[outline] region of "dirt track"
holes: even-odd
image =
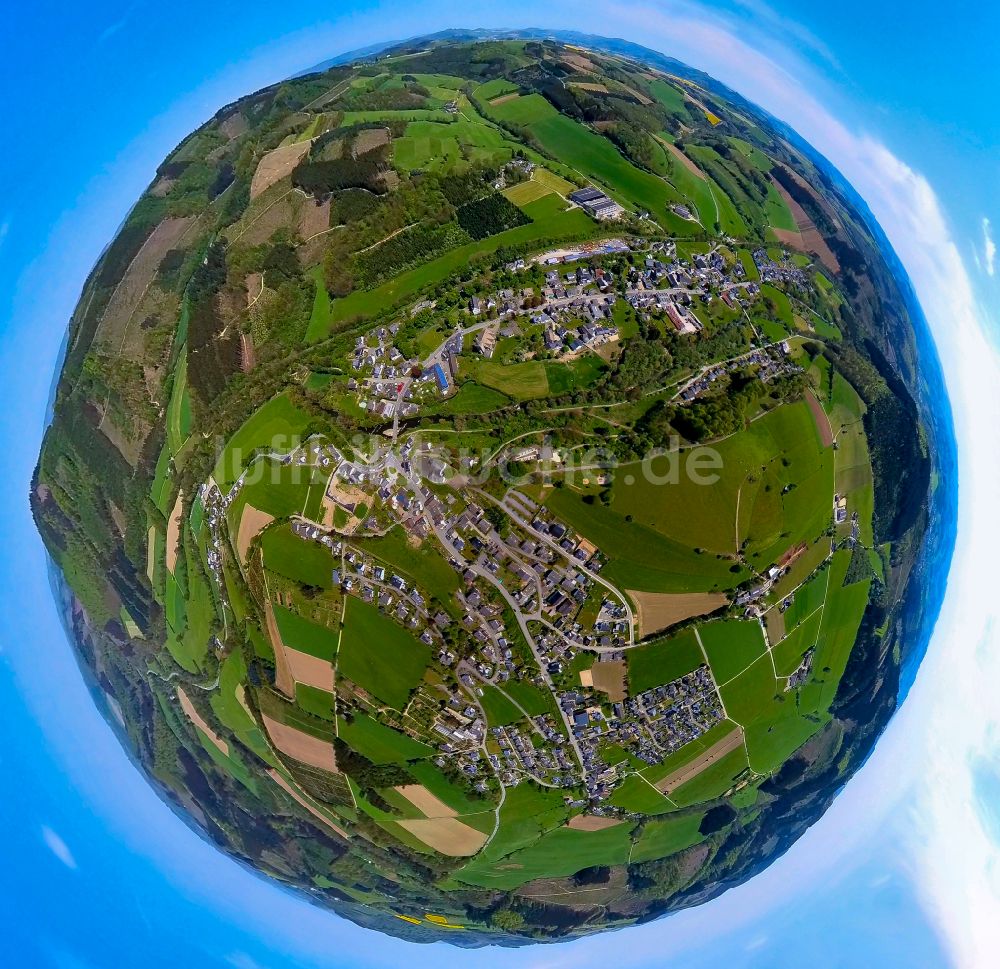
[[[661,780],[654,785],[661,793],[668,794],[696,776],[704,770],[721,759],[727,754],[739,748],[743,743],[743,733],[742,728],[736,728],[689,763]]]
[[[188,717],[223,755],[228,757],[230,752],[229,744],[213,730],[196,709],[183,689],[179,687],[177,693],[182,708]]]

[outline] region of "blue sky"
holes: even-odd
[[[0,62],[7,150],[0,154],[0,368],[6,389],[0,483],[0,617],[0,703],[13,734],[0,754],[0,823],[9,836],[0,878],[0,917],[17,966],[110,969],[138,964],[248,967],[431,964],[449,955],[379,939],[298,902],[227,861],[191,833],[150,793],[92,707],[50,604],[43,557],[27,513],[25,498],[61,337],[86,273],[165,154],[193,127],[234,97],[352,47],[451,26],[567,26],[637,40],[707,70],[788,121],[835,162],[865,197],[903,259],[939,342],[956,409],[961,444],[997,440],[999,375],[988,308],[997,296],[983,219],[1000,224],[1000,118],[995,54],[1000,12],[982,4],[846,3],[827,5],[732,3],[527,4],[359,3],[96,3],[22,5],[6,12]],[[706,907],[639,930],[577,946],[463,956],[475,965],[584,966],[624,958],[633,965],[715,966],[974,966],[996,949],[997,861],[995,812],[1000,717],[978,683],[1000,681],[991,573],[996,527],[996,447],[963,447],[960,552],[939,630],[914,690],[872,758],[821,822],[763,876]]]

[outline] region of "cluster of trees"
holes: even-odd
[[[529,223],[530,219],[519,208],[497,191],[487,196],[461,205],[457,211],[457,222],[473,239],[477,240]]]
[[[361,188],[351,188],[335,192],[331,200],[331,225],[341,225],[360,221],[373,215],[384,201],[384,197]]]
[[[359,255],[355,261],[354,279],[362,286],[374,286],[449,249],[469,241],[469,236],[455,222],[438,225],[421,223],[399,233],[377,247]]]
[[[703,397],[683,406],[661,403],[652,409],[638,425],[641,430],[655,436],[664,435],[669,425],[689,440],[697,442],[728,436],[744,428],[748,419],[763,398],[768,397],[767,407],[801,396],[804,384],[801,374],[787,375],[765,384],[751,371],[739,371],[729,376],[728,381],[719,381],[719,391],[709,397]]]
[[[875,345],[866,340],[867,357],[850,345],[823,345],[822,351],[850,382],[865,403],[864,427],[868,439],[874,479],[874,525],[877,542],[895,541],[902,537],[916,521],[926,499],[931,463],[922,436],[918,433],[919,417],[916,406],[900,379]]]
[[[109,353],[104,349],[93,349],[85,356],[81,371],[82,391],[93,400],[105,399],[116,426],[131,435],[135,434],[138,422],[150,423],[155,419],[157,411],[150,399],[144,372],[140,364],[116,353]]]
[[[348,98],[338,99],[335,106],[346,111],[414,110],[425,109],[428,105],[428,90],[415,82],[410,82],[401,87],[383,87],[358,93]]]
[[[379,194],[386,192],[384,176],[388,166],[384,149],[377,149],[354,158],[350,156],[329,160],[303,162],[294,169],[292,175],[293,185],[312,195],[326,195],[339,189],[362,188]]]
[[[378,797],[377,789],[413,783],[413,776],[399,764],[375,764],[356,751],[338,737],[333,737],[337,767],[352,778],[365,793],[366,798]]]
[[[605,375],[600,381],[597,389],[601,396],[607,396],[608,391],[618,394],[636,394],[645,389],[654,387],[658,379],[662,378],[673,362],[669,353],[659,342],[631,341],[626,344],[616,367]]]
[[[490,185],[497,175],[496,171],[479,168],[475,168],[463,173],[450,174],[439,178],[439,185],[442,195],[456,208],[481,198],[490,191]]]
[[[230,327],[224,337],[225,322],[218,310],[216,296],[226,280],[227,272],[225,247],[217,240],[209,247],[204,260],[193,273],[186,292],[189,307],[188,338],[188,380],[197,400],[204,405],[210,404],[224,389],[230,376],[239,369],[240,357],[239,335],[236,327]]]

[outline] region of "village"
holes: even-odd
[[[464,319],[426,358],[406,357],[394,343],[400,323],[379,327],[357,339],[349,362],[352,374],[346,385],[362,412],[393,423],[417,417],[422,408],[456,392],[465,353],[492,360],[501,342],[521,347],[517,359],[531,359],[537,352],[528,348],[533,334],[538,334],[538,346],[551,360],[568,362],[588,352],[605,358],[623,337],[615,316],[618,300],[625,300],[641,320],[665,319],[679,335],[694,336],[705,327],[697,312],[718,297],[729,310],[743,312],[760,294],[760,284],[748,279],[741,259],[726,261],[718,245],[688,258],[678,255],[674,241],[650,243],[638,266],[625,263],[619,275],[593,262],[600,257],[616,257],[635,252],[636,243],[610,239],[575,250],[554,250],[509,264],[506,269],[514,274],[542,272],[540,285],[509,287],[468,298]],[[773,366],[775,359],[765,348],[701,374],[687,386],[687,401],[708,389],[712,382],[735,366],[761,365],[763,381],[788,370],[787,365]],[[767,279],[796,285],[804,272],[793,265],[773,262],[764,250],[753,253]],[[413,308],[413,313],[433,309],[435,303],[424,301]],[[564,267],[586,260],[590,263],[573,268]]]

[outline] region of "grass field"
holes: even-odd
[[[556,489],[546,499],[547,506],[610,556],[607,576],[628,588],[653,592],[697,592],[731,588],[746,578],[746,571],[732,562],[738,547],[761,570],[772,564],[790,547],[817,539],[829,524],[834,486],[832,449],[821,447],[814,420],[806,404],[802,401],[776,408],[740,432],[712,446],[720,462],[717,481],[707,485],[696,471],[704,457],[700,449],[685,449],[676,456],[654,458],[645,469],[642,464],[626,465],[617,471],[610,507],[583,502],[583,493],[568,488]],[[677,474],[670,478],[671,460],[676,460]]]
[[[705,649],[717,683],[722,684],[736,676],[764,654],[767,647],[758,621],[725,620],[705,624],[699,627],[698,634]]]
[[[222,489],[234,482],[248,462],[251,453],[257,449],[273,449],[278,452],[289,451],[296,445],[311,419],[309,415],[295,406],[286,394],[280,394],[270,400],[256,411],[236,432],[230,439],[215,466],[213,477]]]
[[[812,614],[823,605],[826,598],[831,570],[827,569],[820,572],[796,590],[792,604],[784,611],[785,628],[788,633],[807,617]]]
[[[214,712],[221,722],[227,727],[251,750],[274,768],[278,764],[254,719],[239,701],[237,691],[245,682],[247,675],[246,663],[240,650],[234,650],[221,665],[218,691],[212,694],[210,702]]]
[[[825,715],[833,700],[856,637],[867,602],[871,583],[870,579],[845,586],[843,582],[850,560],[850,550],[844,548],[835,554],[830,566],[829,586],[813,662],[814,678],[800,690],[802,707]]]
[[[499,814],[500,822],[497,834],[476,858],[454,874],[455,880],[472,884],[490,884],[489,879],[495,875],[502,877],[506,855],[532,844],[545,832],[555,829],[567,819],[568,812],[559,790],[539,787],[527,781],[508,790]]]
[[[643,768],[641,772],[642,776],[652,784],[658,783],[689,763],[693,759],[719,742],[733,731],[735,724],[730,720],[723,720],[710,728],[700,737],[692,741],[665,757],[661,763]]]
[[[502,161],[509,159],[517,145],[506,140],[502,131],[486,124],[481,124],[463,119],[454,120],[449,117],[449,122],[413,121],[408,124],[403,138],[394,139],[392,146],[394,163],[400,170],[408,172],[416,170],[433,171],[451,169],[459,162]]]
[[[779,642],[772,646],[772,655],[777,673],[781,676],[789,676],[798,668],[805,652],[815,644],[822,619],[822,611],[817,611],[800,623]]]
[[[315,291],[313,307],[306,335],[307,340],[311,339],[313,334],[324,334],[329,331],[330,323],[331,301],[319,268],[313,275],[315,286]]]
[[[341,739],[360,754],[376,764],[399,763],[431,756],[433,749],[391,728],[364,714],[358,713],[349,722],[343,718],[338,719],[338,734]]]
[[[476,873],[464,869],[456,875],[464,882],[484,887],[510,890],[536,878],[548,878],[569,876],[587,867],[619,865],[627,862],[631,843],[630,834],[633,824],[623,823],[598,831],[584,831],[560,827],[545,834],[532,844],[506,857],[503,865],[494,866],[490,871],[483,869]]]
[[[542,183],[531,178],[504,189],[503,194],[516,205],[521,206],[534,201],[551,193],[551,189]]]
[[[566,488],[556,488],[544,501],[551,511],[600,548],[611,560],[603,573],[608,579],[625,588],[651,592],[704,592],[724,590],[733,587],[746,578],[749,573],[741,567],[735,572],[730,571],[732,562],[709,554],[696,554],[693,546],[684,544],[636,521],[629,521],[605,506],[585,504],[582,493]]]
[[[474,92],[475,97],[485,102],[497,97],[518,91],[518,86],[504,78],[498,78],[486,82],[477,86]]]
[[[358,317],[366,317],[390,308],[428,286],[438,283],[468,264],[472,256],[478,254],[487,255],[502,247],[528,246],[541,239],[556,241],[590,238],[599,233],[595,223],[579,209],[566,210],[564,201],[553,194],[524,206],[523,210],[533,222],[457,248],[421,266],[403,273],[375,289],[357,292],[334,302],[332,318],[334,324]]]
[[[604,361],[594,353],[585,353],[575,359],[566,363],[554,362],[545,362],[544,367],[548,384],[549,396],[560,396],[590,386],[599,378],[606,368]]]
[[[325,690],[304,683],[295,683],[295,704],[305,711],[323,719],[333,722],[335,718],[333,710],[334,700],[333,694]]]
[[[631,472],[634,484],[616,484],[610,511],[618,516],[632,515],[633,520],[681,543],[715,553],[732,554],[743,544],[747,556],[759,567],[771,564],[789,547],[816,537],[828,524],[833,493],[833,452],[821,446],[813,417],[804,401],[779,407],[740,432],[712,446],[721,463],[715,484],[706,484],[694,473],[700,452],[697,448],[680,452],[677,482],[658,483],[654,476],[666,476],[670,468],[668,456],[650,462],[651,475],[644,473],[640,465],[622,467],[619,480]]]
[[[775,228],[790,231],[797,231],[797,225],[788,204],[773,185],[769,184],[765,208],[765,213],[768,224]]]
[[[656,815],[670,812],[675,810],[675,806],[659,791],[639,775],[634,774],[627,777],[620,786],[610,797],[610,803],[626,810],[649,815]]]
[[[707,767],[689,781],[671,793],[671,798],[680,808],[719,797],[731,788],[736,778],[748,768],[747,752],[741,745]]]
[[[344,113],[341,125],[345,127],[357,124],[376,122],[407,121],[412,122],[417,121],[449,123],[453,116],[442,110],[432,108],[426,109],[395,110],[348,111]]]
[[[410,693],[419,683],[430,660],[431,650],[410,633],[379,612],[377,608],[352,597],[348,599],[337,666],[339,673],[387,704],[401,710],[406,703]]]
[[[514,723],[523,718],[523,714],[513,702],[502,692],[494,686],[485,684],[481,686],[484,694],[480,699],[489,727],[506,726]]]
[[[539,716],[550,712],[558,722],[558,716],[551,693],[525,681],[511,680],[504,685],[505,692],[530,716]]]
[[[683,201],[683,197],[661,178],[638,169],[625,159],[609,140],[556,111],[541,95],[532,94],[489,106],[488,110],[491,116],[511,123],[527,125],[544,150],[584,176],[598,182],[620,201],[634,207],[650,211],[657,220],[679,234],[689,234],[697,227],[672,215],[668,210],[670,206]]]
[[[461,815],[468,815],[489,812],[484,818],[488,824],[487,831],[492,831],[494,817],[493,814],[494,804],[472,794],[451,780],[430,760],[422,760],[409,764],[407,769],[412,776],[435,796]]]
[[[355,545],[378,558],[402,577],[425,592],[440,600],[446,610],[458,610],[451,595],[460,587],[458,575],[430,543],[425,543],[419,547],[414,547],[407,542],[406,534],[401,527],[396,527],[380,538],[356,540]]]
[[[192,416],[190,396],[187,385],[187,359],[186,344],[180,348],[178,362],[174,372],[174,379],[166,416],[167,444],[171,454],[177,455],[190,433]]]
[[[506,365],[494,361],[478,359],[462,360],[462,371],[470,376],[476,382],[517,400],[530,400],[544,397],[549,394],[549,383],[546,366],[540,361],[531,361]]]
[[[455,396],[449,399],[435,409],[436,413],[452,415],[489,413],[510,403],[510,398],[495,389],[483,386],[473,381],[467,381],[460,386]]]
[[[670,682],[690,672],[705,662],[692,628],[688,628],[677,634],[627,651],[626,656],[628,668],[629,694],[634,695]]]
[[[511,201],[520,206],[552,193],[565,197],[574,190],[575,186],[570,182],[560,176],[541,166],[536,166],[529,179],[509,187],[503,192]]]
[[[254,472],[248,476],[236,499],[227,510],[227,517],[232,533],[237,534],[244,507],[249,505],[276,518],[283,518],[301,514],[313,520],[320,516],[323,496],[328,477],[318,469],[292,464],[260,460],[254,466]]]
[[[663,79],[656,79],[650,82],[650,89],[655,97],[668,111],[683,116],[685,112],[684,108],[685,96],[674,86]]]
[[[336,649],[337,633],[326,627],[310,621],[282,606],[274,605],[274,613],[282,640],[288,647],[325,660],[332,660]]]
[[[659,143],[662,165],[666,177],[685,199],[688,206],[693,208],[705,228],[712,231],[720,213],[714,196],[712,182],[707,178],[701,178],[680,160],[673,151]]]
[[[704,840],[698,829],[704,814],[696,813],[667,819],[651,821],[644,824],[641,833],[632,850],[630,862],[635,863],[667,857]]]
[[[170,455],[169,445],[165,443],[158,458],[150,491],[150,499],[165,518],[169,515],[173,504],[173,496],[170,481]]]
[[[272,571],[303,584],[328,589],[332,588],[332,571],[335,563],[330,551],[318,543],[305,541],[293,533],[289,525],[279,525],[266,530],[261,540],[265,566]]]

